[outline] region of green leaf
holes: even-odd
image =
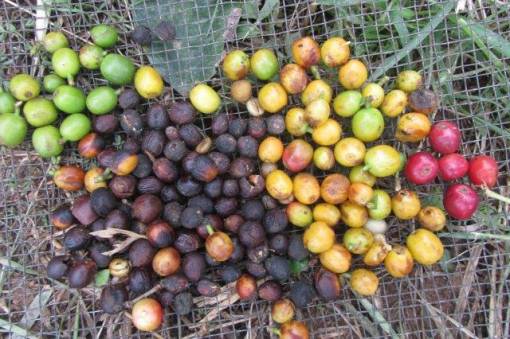
[[[258,15],[257,21],[260,22],[266,18],[270,16],[274,9],[279,3],[279,0],[266,0]]]
[[[223,3],[212,0],[203,0],[185,1],[176,6],[174,1],[166,0],[147,0],[142,4],[134,6],[133,12],[134,20],[152,28],[164,18],[174,24],[176,32],[176,40],[171,42],[154,41],[148,49],[147,54],[150,62],[179,93],[186,96],[191,88],[197,83],[209,80],[216,72],[216,68],[221,59],[224,47],[224,35],[227,19],[234,9],[238,8],[242,11],[243,3],[234,1],[227,3]]]
[[[110,272],[109,269],[104,269],[99,271],[98,271],[95,276],[95,284],[98,288],[107,284],[110,276]]]
[[[260,30],[258,26],[252,23],[243,23],[245,24],[240,24],[237,28],[237,32],[236,32],[238,40],[242,40],[248,38],[257,36],[260,34]]]
[[[242,14],[243,19],[244,18],[251,19],[257,19],[259,10],[258,8],[259,6],[259,1],[248,1],[244,3]]]
[[[371,81],[374,81],[378,79],[382,76],[389,70],[395,66],[401,59],[408,55],[413,50],[426,38],[433,33],[434,29],[442,22],[444,18],[448,16],[455,6],[458,1],[450,0],[443,4],[442,10],[437,13],[430,21],[427,25],[422,28],[419,32],[412,40],[396,53],[384,61],[380,68],[379,68],[373,72],[370,78]]]
[[[299,275],[300,273],[305,271],[308,270],[309,261],[306,259],[304,259],[299,261],[297,260],[292,260],[290,264],[291,273],[294,275]]]

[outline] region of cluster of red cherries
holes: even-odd
[[[448,186],[444,194],[443,201],[444,208],[451,217],[460,220],[470,219],[478,209],[480,199],[478,193],[472,186],[459,181],[467,175],[472,185],[483,189],[493,197],[499,198],[497,194],[489,190],[497,184],[498,172],[498,164],[492,156],[484,155],[478,155],[468,161],[464,155],[459,152],[462,136],[460,131],[456,125],[449,121],[440,121],[433,125],[428,136],[429,142],[433,150],[441,155],[438,160],[431,152],[423,151],[412,154],[408,159],[404,173],[409,182],[418,185],[430,184],[435,181],[437,177],[452,184]]]

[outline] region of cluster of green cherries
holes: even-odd
[[[142,66],[137,70],[132,60],[120,54],[106,51],[117,43],[119,37],[117,31],[113,26],[101,24],[94,27],[89,32],[92,43],[88,43],[81,48],[78,53],[69,47],[69,41],[62,32],[57,31],[46,34],[42,42],[45,50],[50,54],[53,72],[43,77],[41,94],[41,81],[28,74],[18,74],[11,78],[8,85],[8,91],[4,91],[0,86],[0,144],[11,147],[21,144],[26,136],[29,125],[35,128],[32,135],[32,146],[42,158],[57,157],[63,150],[64,143],[78,141],[91,131],[91,118],[86,114],[87,110],[93,115],[102,115],[110,112],[117,106],[119,90],[113,87],[120,87],[134,83],[137,90],[144,98],[152,98],[161,94],[164,85],[160,75],[151,66]],[[82,68],[89,70],[98,70],[109,85],[94,87],[86,96],[83,90],[75,85],[75,78]],[[53,125],[59,118],[59,112],[64,112],[65,116],[58,128]],[[22,110],[23,116],[19,115]]]

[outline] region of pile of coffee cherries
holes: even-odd
[[[282,327],[273,330],[283,338],[309,338],[305,323],[294,320],[295,308],[305,307],[317,296],[329,301],[341,296],[341,279],[347,279],[354,294],[366,296],[377,294],[379,279],[370,268],[383,264],[390,275],[398,279],[411,273],[415,262],[431,266],[440,260],[445,249],[436,233],[444,228],[448,218],[438,206],[422,206],[417,192],[406,188],[391,193],[377,186],[379,178],[391,177],[403,170],[408,182],[422,186],[438,180],[458,181],[467,174],[473,185],[487,190],[497,184],[498,166],[491,156],[477,156],[469,162],[458,152],[462,134],[452,121],[430,122],[440,103],[435,93],[423,87],[422,75],[410,70],[399,73],[392,88],[385,92],[386,78],[378,83],[367,83],[368,69],[362,61],[350,57],[350,43],[339,37],[328,38],[321,46],[310,36],[292,42],[292,62],[280,68],[274,51],[262,48],[251,56],[240,50],[230,51],[223,60],[222,71],[231,82],[230,99],[249,112],[249,118],[221,108],[222,99],[215,89],[201,82],[189,92],[189,100],[176,100],[169,104],[153,100],[145,105],[141,99],[157,99],[164,91],[163,79],[150,65],[137,68],[128,57],[103,51],[117,43],[117,31],[113,26],[98,25],[89,32],[93,43],[82,47],[78,56],[61,32],[48,33],[43,43],[51,58],[54,73],[44,76],[44,95],[40,95],[39,80],[23,73],[10,79],[9,92],[0,92],[0,143],[11,147],[22,143],[27,132],[27,122],[35,128],[31,142],[42,157],[54,157],[62,153],[64,141],[75,142],[79,155],[88,161],[86,168],[73,164],[56,164],[52,172],[54,185],[66,191],[84,192],[52,212],[49,220],[61,233],[64,253],[51,259],[47,267],[48,277],[67,283],[72,288],[85,288],[100,274],[108,273],[108,281],[102,289],[100,303],[104,312],[114,314],[130,309],[134,327],[144,331],[156,331],[162,324],[166,306],[180,316],[192,312],[194,297],[216,297],[231,282],[240,300],[262,299],[272,302],[272,319]],[[445,191],[444,208],[455,219],[469,219],[476,211],[479,200],[477,192],[467,184],[454,183]],[[398,118],[394,136],[397,143],[416,143],[428,139],[433,151],[442,155],[438,161],[432,152],[420,151],[406,158],[394,146],[380,142],[388,120]],[[416,218],[420,227],[408,235],[405,244],[389,244],[385,237],[391,213],[402,222]],[[168,22],[157,25],[157,35],[141,25],[130,34],[134,42],[149,45],[155,35],[161,39],[173,39],[175,31]],[[108,85],[94,88],[87,94],[73,82],[81,68],[99,71]],[[322,266],[314,272],[312,282],[294,275],[296,266],[306,266],[316,254]],[[320,74],[336,71],[342,90],[335,95],[331,86]],[[200,115],[214,114],[205,132],[196,125]],[[364,268],[350,270],[353,255],[361,255]],[[300,95],[301,106],[288,107],[289,95]],[[60,112],[67,114],[58,129],[52,125]],[[262,86],[253,97],[255,82]],[[22,106],[24,118],[18,114]]]

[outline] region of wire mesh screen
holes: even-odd
[[[176,91],[168,91],[163,100],[170,102],[183,94],[191,83],[208,78],[226,102],[225,111],[248,117],[245,107],[228,101],[229,85],[217,64],[224,52],[237,48],[252,52],[263,47],[274,48],[282,65],[289,60],[290,42],[301,35],[311,35],[321,42],[332,36],[342,36],[351,42],[352,54],[367,64],[373,81],[386,75],[392,78],[403,69],[422,70],[427,85],[440,94],[441,106],[434,120],[453,119],[463,131],[462,152],[468,156],[484,153],[492,154],[498,161],[500,173],[497,191],[505,196],[510,193],[508,178],[510,108],[510,6],[507,1],[269,1],[170,1],[39,1],[3,0],[0,6],[0,74],[3,86],[15,73],[24,72],[40,76],[50,68],[50,62],[41,51],[36,40],[40,30],[63,30],[75,51],[88,39],[88,30],[97,23],[114,24],[122,34],[117,52],[130,56],[139,64],[151,63],[163,72]],[[489,199],[483,199],[479,211],[472,220],[465,222],[449,220],[446,229],[439,234],[445,244],[446,254],[439,264],[431,267],[417,266],[409,277],[398,279],[390,277],[382,267],[376,270],[381,284],[375,297],[363,298],[356,296],[345,285],[338,301],[317,300],[297,313],[297,318],[306,322],[315,338],[404,336],[409,337],[507,337],[510,332],[510,303],[508,207]],[[51,165],[37,156],[26,140],[20,148],[0,150],[0,254],[0,331],[14,337],[119,337],[140,336],[124,313],[114,316],[103,314],[98,305],[99,289],[92,287],[77,291],[46,279],[45,266],[52,256],[63,252],[61,237],[48,223],[48,212],[73,197],[56,189],[47,173]],[[190,315],[178,317],[168,308],[160,335],[171,337],[271,337],[270,305],[264,301],[240,302],[228,287],[222,297],[198,300]],[[153,25],[157,18],[175,18],[177,41],[143,48],[131,42],[127,35],[138,23]],[[415,187],[424,204],[440,205],[444,186],[438,181],[431,185]],[[392,243],[402,243],[415,226],[414,222],[391,220],[388,238]],[[412,146],[396,143],[393,137],[394,126],[389,122],[383,139],[405,152],[428,147],[427,143]],[[96,72],[85,72],[76,81],[86,89],[104,82]],[[411,185],[397,177],[383,181],[381,185],[390,190]],[[71,147],[63,155],[63,162],[89,164],[80,159]],[[336,74],[322,69],[322,76],[338,91]],[[200,118],[200,126],[207,134],[210,118]],[[345,134],[349,134],[349,122],[344,122]],[[312,279],[310,272],[301,279]],[[297,105],[298,97],[290,100]]]

